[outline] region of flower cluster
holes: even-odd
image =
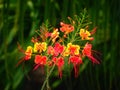
[[[58,68],[59,76],[62,77],[62,71],[64,68],[65,62],[67,62],[67,65],[71,65],[72,64],[74,68],[75,73],[75,77],[79,76],[78,75],[78,67],[84,62],[83,59],[84,57],[88,57],[93,63],[99,64],[100,62],[93,56],[91,40],[92,42],[94,39],[92,35],[93,34],[95,33],[96,28],[92,29],[94,30],[89,30],[87,26],[82,27],[78,22],[71,19],[70,19],[72,22],[68,24],[69,23],[61,22],[60,23],[60,27],[58,28],[53,28],[55,27],[50,28],[44,25],[41,26],[40,30],[37,31],[38,35],[37,37],[32,37],[32,41],[33,45],[27,47],[27,49],[23,52],[25,56],[24,56],[22,60],[27,61],[28,61],[33,57],[35,65],[34,69],[38,69],[37,68],[42,66],[46,66],[50,68],[53,66],[55,66]]]

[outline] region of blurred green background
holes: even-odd
[[[100,57],[101,61],[101,65],[94,65],[90,62],[84,65],[81,70],[80,74],[78,78],[74,78],[74,75],[68,76],[64,76],[63,74],[63,79],[59,79],[58,77],[51,77],[50,82],[50,83],[52,90],[120,90],[120,35],[120,0],[0,0],[0,90],[40,90],[42,79],[45,76],[39,76],[40,71],[36,72],[31,71],[32,74],[28,74],[28,70],[30,70],[31,64],[17,67],[15,67],[17,62],[19,61],[21,55],[18,50],[17,47],[17,42],[19,42],[24,49],[27,45],[29,45],[31,37],[34,35],[36,29],[39,29],[40,25],[47,20],[49,20],[50,24],[55,26],[58,25],[61,20],[65,20],[67,16],[73,17],[73,15],[79,15],[80,12],[85,8],[86,8],[92,22],[92,27],[98,26],[97,27],[97,31],[95,37],[94,45],[94,49],[102,53]],[[26,78],[30,76],[30,79]]]

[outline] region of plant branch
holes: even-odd
[[[49,73],[48,73],[46,78],[42,86],[41,90],[44,90],[46,83],[47,83],[50,76],[53,70],[54,70],[55,64],[54,64]]]

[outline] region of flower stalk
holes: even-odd
[[[44,90],[46,83],[47,85],[47,89],[49,89],[50,88],[49,83],[49,78],[53,71],[55,67],[55,64],[54,64],[49,72],[48,74],[47,72],[47,76],[42,86],[41,90]]]

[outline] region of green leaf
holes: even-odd
[[[23,72],[20,71],[22,70],[18,70],[14,76],[13,85],[13,89],[16,89],[21,82],[22,80],[24,75]]]

